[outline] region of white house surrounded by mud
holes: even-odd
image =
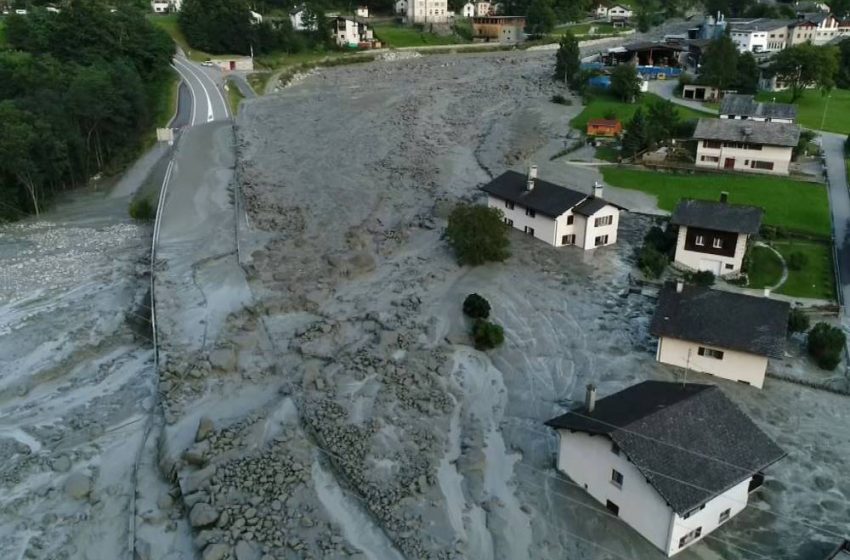
[[[678,204],[671,217],[671,223],[679,227],[674,262],[684,268],[690,270],[711,271],[716,277],[740,273],[748,244],[749,237],[759,232],[763,211],[760,207],[727,204],[728,194],[723,192],[719,202],[685,199]]]
[[[508,171],[497,177],[482,188],[488,195],[488,206],[502,210],[506,224],[557,247],[568,245],[574,245],[587,250],[616,243],[620,212],[623,208],[602,199],[602,186],[597,183],[591,195],[538,179],[536,166],[531,166],[527,176],[514,171]]]
[[[718,528],[746,507],[749,494],[763,484],[763,470],[786,454],[714,385],[645,381],[596,401],[596,388],[589,384],[584,405],[547,422],[559,435],[558,469],[587,491],[590,495],[668,556],[678,553]]]
[[[650,325],[650,332],[659,338],[656,357],[657,361],[690,370],[698,371],[762,388],[769,358],[782,359],[784,352],[790,306],[787,302],[694,286],[686,286],[679,282],[666,285],[660,292],[657,308]]]
[[[781,122],[765,122],[750,120],[700,118],[693,137],[697,142],[696,166],[723,170],[784,175],[789,175],[793,148],[797,146],[800,135],[800,128],[797,124]]]

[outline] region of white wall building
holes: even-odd
[[[727,193],[723,194],[720,202],[684,199],[678,204],[671,217],[671,224],[679,227],[674,263],[687,270],[710,271],[717,277],[740,273],[748,246],[749,237],[758,234],[764,210],[758,207],[728,204],[726,200]]]
[[[467,2],[462,8],[461,12],[462,16],[466,18],[470,18],[475,16],[475,4],[472,2]]]
[[[154,13],[167,13],[180,12],[182,5],[182,0],[151,0],[151,8]]]
[[[790,44],[791,36],[789,29],[790,20],[782,20],[762,18],[752,19],[733,19],[727,20],[731,39],[740,52],[750,52],[755,53],[780,51]]]
[[[492,5],[488,2],[475,2],[475,17],[482,17],[490,15],[492,12]]]
[[[700,118],[693,136],[697,143],[696,167],[781,175],[789,175],[793,149],[798,144],[801,129],[796,124],[730,119],[708,119]]]
[[[373,39],[373,32],[365,23],[361,23],[349,17],[338,16],[334,21],[332,28],[332,36],[336,44],[341,47],[356,47],[361,43],[371,42]]]
[[[660,293],[657,308],[650,325],[650,333],[659,338],[656,357],[657,361],[685,369],[709,374],[762,388],[769,358],[783,359],[790,307],[787,302],[694,286],[685,286],[680,282],[666,285]]]
[[[633,13],[629,8],[621,5],[613,5],[607,9],[606,16],[608,22],[623,22],[628,21],[632,17]]]
[[[368,18],[369,16],[369,11],[368,6],[363,5],[356,7],[355,14],[356,16],[362,18]]]
[[[445,23],[449,21],[447,0],[407,0],[406,13],[408,23],[422,24],[431,23]]]
[[[407,0],[397,0],[394,5],[394,10],[395,14],[400,15],[407,15],[407,10],[408,4]]]
[[[668,556],[676,554],[713,532],[746,507],[750,493],[760,486],[763,480],[761,472],[786,454],[715,386],[655,381],[645,381],[597,401],[593,384],[588,387],[584,405],[547,422],[559,434],[558,468],[600,503]]]
[[[532,166],[528,176],[512,171],[507,171],[482,188],[488,195],[488,206],[503,211],[505,224],[557,247],[574,245],[586,250],[613,244],[617,241],[620,207],[602,199],[602,185],[594,186],[594,193],[590,195],[538,179],[536,166]]]
[[[293,8],[289,14],[290,20],[293,30],[298,31],[312,31],[316,29],[316,23],[309,25],[305,22],[305,14],[308,12],[304,4]]]

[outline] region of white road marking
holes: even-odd
[[[197,79],[202,89],[203,89],[207,104],[207,122],[210,122],[214,120],[214,114],[211,99],[208,91],[202,80],[194,70],[191,65],[175,57],[176,62],[181,65]]]
[[[180,74],[181,78],[186,84],[190,91],[192,98],[192,116],[191,120],[190,125],[195,125],[197,118],[197,102],[195,92],[190,82],[183,73],[180,68],[177,68],[174,64],[170,65]]]

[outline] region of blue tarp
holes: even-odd
[[[637,69],[638,73],[645,79],[657,79],[659,75],[664,75],[666,79],[677,77],[682,73],[680,68],[645,66],[638,66]]]
[[[599,76],[594,76],[588,80],[588,84],[591,88],[600,89],[610,89],[611,85],[611,80],[610,76],[604,75]]]

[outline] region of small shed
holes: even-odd
[[[692,84],[688,84],[683,87],[682,97],[686,99],[702,101],[717,101],[719,97],[719,92],[718,88],[711,86]]]
[[[622,133],[622,123],[617,119],[590,119],[587,124],[586,134],[589,136],[616,137]]]

